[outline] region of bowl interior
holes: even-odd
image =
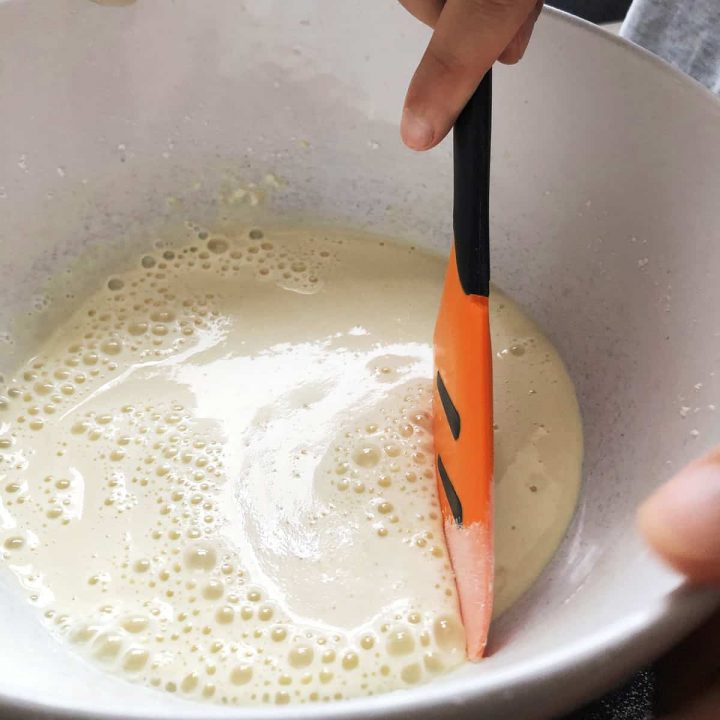
[[[557,344],[576,384],[585,424],[585,484],[576,519],[555,560],[527,596],[494,626],[491,658],[415,691],[344,704],[343,714],[438,711],[451,697],[484,706],[490,719],[504,707],[557,707],[559,700],[539,700],[532,685],[572,666],[596,674],[557,694],[565,704],[613,675],[599,667],[608,648],[617,650],[616,672],[645,656],[690,623],[701,605],[644,636],[644,649],[627,654],[620,639],[647,630],[685,597],[672,595],[680,581],[652,561],[633,531],[633,507],[656,485],[711,444],[720,424],[720,333],[715,320],[720,291],[711,269],[720,263],[716,194],[720,183],[720,105],[700,89],[636,50],[557,14],[545,14],[526,60],[517,68],[498,70],[495,86],[493,182],[493,271],[497,284],[523,304]],[[115,8],[81,0],[8,0],[0,3],[0,97],[7,98],[0,121],[0,372],[8,371],[53,318],[43,307],[42,287],[61,284],[60,271],[95,249],[95,265],[117,263],[136,243],[171,232],[185,219],[212,225],[245,215],[317,220],[400,236],[424,246],[445,250],[450,244],[451,163],[448,143],[423,157],[402,149],[396,129],[404,87],[428,35],[392,3],[352,4],[320,0],[212,0],[156,0]],[[20,599],[13,580],[0,573],[0,694],[8,701],[36,701],[71,710],[182,717],[244,716],[243,710],[189,704],[108,677],[70,656],[52,641]],[[12,318],[32,310],[34,333],[12,335]],[[265,201],[253,208],[239,189],[258,191]]]

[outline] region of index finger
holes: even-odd
[[[504,50],[533,11],[537,0],[447,0],[437,21],[432,38],[411,82],[406,98],[401,131],[404,142],[414,149],[426,149],[436,144],[447,134],[455,119],[487,71]]]

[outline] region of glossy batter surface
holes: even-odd
[[[444,259],[379,238],[340,232],[254,229],[230,238],[199,231],[195,243],[138,257],[135,267],[109,278],[47,341],[0,393],[0,553],[54,633],[92,660],[131,679],[190,698],[240,704],[315,701],[374,694],[425,681],[464,662],[464,638],[437,507],[429,429],[432,364],[432,330],[444,272]],[[495,291],[492,301],[496,378],[497,470],[496,474],[497,610],[507,607],[536,578],[564,533],[577,497],[582,449],[580,421],[572,383],[552,346],[512,302]]]

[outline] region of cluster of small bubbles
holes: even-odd
[[[323,272],[333,254],[315,237],[295,238],[295,242],[289,242],[280,234],[279,240],[270,238],[261,228],[251,228],[246,234],[232,237],[211,233],[202,229],[197,230],[198,244],[184,249],[177,254],[176,263],[178,258],[190,267],[196,267],[216,273],[223,277],[232,276],[249,268],[258,279],[272,281],[283,287],[305,293],[315,293],[322,285]]]
[[[34,310],[41,312],[48,308],[51,302],[49,296],[45,294],[41,295],[37,295],[33,297],[32,305]]]
[[[326,472],[333,487],[344,496],[350,493],[367,497],[365,516],[380,538],[387,537],[392,533],[403,535],[405,541],[424,553],[447,564],[447,560],[440,532],[426,531],[418,533],[410,523],[404,523],[400,508],[407,507],[411,496],[424,496],[433,508],[431,520],[437,520],[439,511],[435,497],[435,480],[429,406],[431,389],[427,381],[416,381],[400,387],[400,403],[395,393],[391,393],[388,401],[379,408],[375,417],[367,418],[346,430],[332,457],[333,470]],[[451,578],[446,566],[444,577]]]

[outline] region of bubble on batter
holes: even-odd
[[[185,563],[188,568],[195,570],[199,570],[208,571],[214,568],[217,561],[217,552],[211,547],[203,545],[197,545],[187,549],[185,556]]]
[[[25,543],[24,538],[18,536],[14,536],[6,539],[3,544],[4,548],[8,550],[18,550],[24,547]]]
[[[367,468],[376,466],[380,459],[380,452],[378,448],[372,445],[364,445],[354,450],[352,457],[353,461],[360,467]]]

